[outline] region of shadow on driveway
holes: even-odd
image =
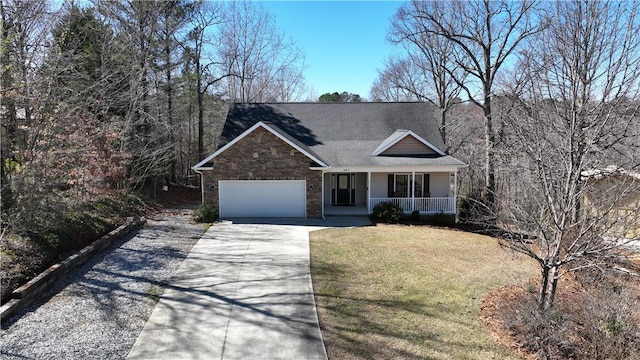
[[[318,321],[311,283],[309,260],[309,231],[327,227],[323,220],[289,219],[260,219],[223,220],[212,226],[194,247],[175,274],[129,354],[129,359],[201,359],[205,358],[228,359],[327,359]]]

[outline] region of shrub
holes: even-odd
[[[3,219],[6,230],[4,236],[0,236],[0,252],[2,256],[0,263],[0,292],[3,302],[8,299],[15,288],[43,270],[104,235],[122,222],[124,217],[129,215],[126,204],[120,196],[112,194],[96,195],[90,201],[77,198],[69,191],[64,192],[52,191],[48,193],[40,192],[22,193],[14,198],[14,205]]]
[[[415,211],[412,211],[410,218],[413,221],[420,221],[421,219],[421,218],[420,214],[418,210],[413,210]]]
[[[512,333],[521,347],[543,359],[640,359],[640,315],[638,311],[639,304],[637,294],[632,288],[625,287],[623,283],[613,282],[603,276],[599,277],[586,276],[585,280],[599,279],[585,284],[581,278],[583,291],[567,293],[557,298],[552,309],[542,310],[538,308],[535,292],[524,292],[514,299],[507,301],[507,305],[500,314],[503,325]]]
[[[453,220],[452,215],[448,215],[441,211],[441,212],[435,214],[431,217],[431,221],[435,224],[440,225],[448,225],[455,221]]]
[[[542,310],[538,308],[535,294],[526,293],[521,296],[519,300],[511,303],[508,310],[502,314],[504,326],[513,333],[521,346],[530,352],[543,359],[553,359],[576,358],[580,351],[571,340],[572,323],[563,309],[552,308],[548,310]]]
[[[400,220],[403,214],[403,209],[395,204],[391,202],[382,202],[374,207],[372,215],[372,220],[378,222],[392,223],[397,222]]]
[[[219,213],[217,209],[213,205],[207,204],[203,204],[194,210],[193,217],[194,221],[201,223],[211,223],[215,221],[219,218]]]
[[[576,322],[582,325],[578,329],[578,334],[584,339],[589,351],[588,356],[593,359],[640,359],[640,315],[637,311],[639,303],[633,292],[616,284],[601,283],[591,288],[584,296],[583,302],[579,305],[583,311],[577,314]]]

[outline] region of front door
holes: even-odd
[[[336,174],[336,183],[334,202],[335,205],[353,205],[355,202],[355,174]]]

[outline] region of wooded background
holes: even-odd
[[[566,272],[587,267],[605,267],[621,244],[603,244],[603,237],[620,238],[637,218],[637,211],[613,218],[610,211],[638,190],[638,181],[622,180],[601,205],[602,209],[585,214],[581,201],[592,190],[583,173],[612,167],[629,172],[640,172],[640,35],[639,2],[600,2],[480,1],[446,2],[409,1],[400,7],[389,25],[388,39],[401,50],[387,60],[371,90],[370,101],[426,101],[435,105],[448,152],[470,165],[459,176],[462,220],[476,225],[508,229],[509,246],[538,260],[544,276],[539,296],[542,307],[552,306],[556,281]],[[279,30],[274,18],[258,2],[168,1],[112,1],[70,2],[1,0],[2,32],[1,46],[2,216],[3,234],[7,231],[29,237],[46,233],[60,221],[60,214],[79,214],[87,204],[142,193],[153,198],[166,183],[197,186],[200,181],[190,168],[214,149],[229,102],[282,102],[308,100],[304,77],[305,63],[303,49]],[[362,101],[361,95],[346,92],[322,95],[319,100]]]

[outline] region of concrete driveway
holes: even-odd
[[[129,354],[128,359],[327,359],[326,353],[318,323],[309,270],[309,231],[326,226],[324,221],[309,224],[303,220],[284,219],[280,221],[253,219],[244,219],[233,223],[227,222],[212,226],[193,248],[168,286]]]

